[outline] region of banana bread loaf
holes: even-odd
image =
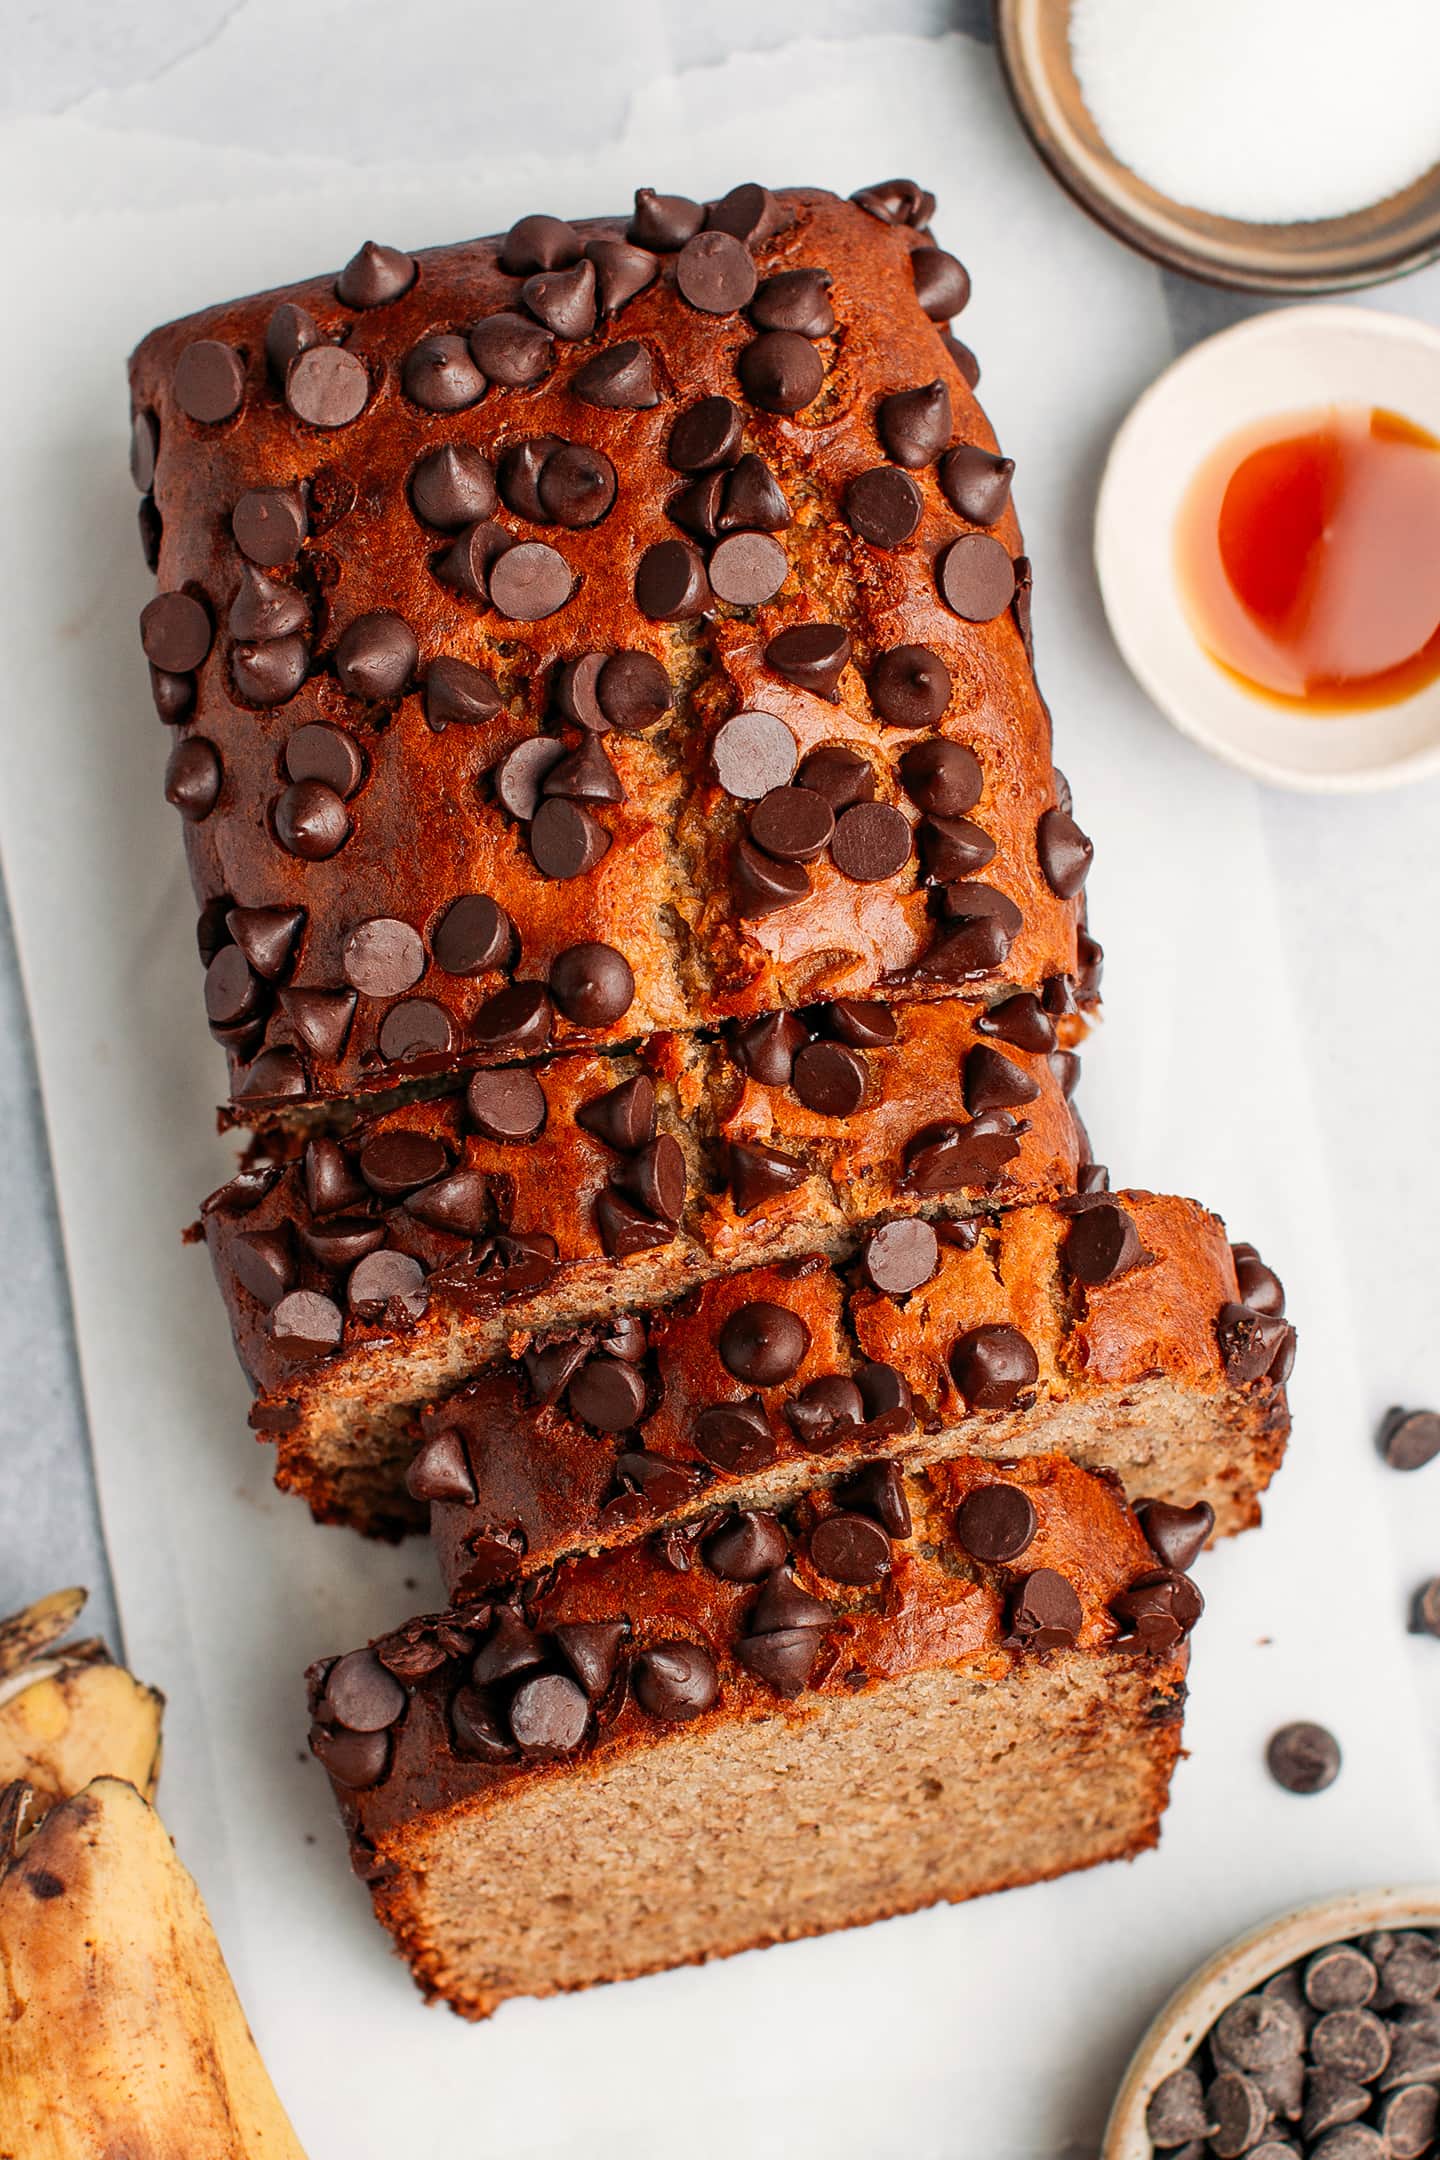
[[[713,1513],[684,1551],[651,1540],[561,1566],[513,1603],[463,1605],[311,1670],[312,1746],[331,1776],[374,1907],[425,1992],[478,2019],[510,1996],[574,1989],[866,1921],[1131,1855],[1155,1842],[1179,1745],[1188,1635],[1201,1601],[1174,1556],[1154,1553],[1113,1482],[1048,1456],[1011,1466],[963,1458],[914,1478],[887,1467],[861,1491],[797,1498],[782,1517]]]
[[[238,1116],[301,1118],[313,1104],[422,1085],[459,1067],[640,1038],[838,997],[960,995],[985,1004],[1027,988],[1063,1017],[1094,1001],[1100,954],[1082,927],[1089,844],[1073,820],[1028,657],[1029,578],[1003,460],[972,393],[973,363],[942,326],[969,294],[964,269],[930,239],[931,198],[895,182],[846,202],[816,190],[739,189],[710,209],[643,191],[631,220],[522,219],[507,236],[409,255],[368,244],[341,272],[196,315],[151,334],[133,357],[134,468],[160,591],[141,619],[157,706],[174,735],[166,792],[185,819],[210,1025],[229,1052]]]

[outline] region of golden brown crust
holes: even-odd
[[[1083,902],[1052,889],[1037,854],[1038,821],[1057,804],[1048,722],[1013,609],[979,622],[962,619],[937,591],[937,561],[955,537],[982,532],[944,498],[933,453],[912,471],[924,508],[915,536],[888,548],[859,537],[841,510],[847,481],[886,462],[875,411],[887,394],[943,383],[954,414],[947,440],[993,448],[993,436],[940,332],[917,301],[910,257],[930,237],[810,189],[784,195],[789,225],[754,245],[761,278],[800,264],[828,272],[837,330],[810,342],[825,364],[820,394],[790,415],[759,409],[736,369],[756,330],[744,313],[703,313],[678,295],[675,254],[660,255],[655,280],[591,335],[554,341],[551,371],[533,388],[497,387],[457,412],[422,411],[402,385],[417,342],[523,306],[520,278],[497,267],[502,242],[478,241],[421,254],[410,289],[380,307],[347,307],[327,277],[210,310],[152,333],[133,356],[131,390],[143,433],[158,432],[152,498],[161,591],[202,600],[214,639],[196,668],[171,668],[158,688],[179,719],[176,745],[211,744],[221,780],[213,806],[185,824],[206,952],[230,939],[229,910],[303,910],[289,943],[247,982],[233,954],[213,1001],[242,1115],[381,1090],[412,1076],[514,1052],[475,1032],[476,1013],[509,979],[552,984],[560,952],[596,940],[625,955],[635,996],[612,1022],[555,1017],[554,1045],[622,1041],[842,994],[928,995],[947,989],[987,1002],[1008,983],[1093,986],[1094,953],[1078,946]],[[807,897],[759,918],[737,914],[733,876],[750,806],[718,785],[709,758],[716,728],[731,714],[758,707],[790,729],[800,754],[838,742],[869,760],[879,801],[920,815],[899,781],[899,757],[927,732],[881,722],[867,680],[880,653],[919,643],[942,657],[954,687],[938,731],[978,756],[985,785],[972,817],[997,850],[979,876],[1013,901],[1022,919],[1002,958],[938,978],[906,972],[941,939],[916,859],[873,884],[844,875],[827,854],[811,864]],[[494,463],[518,443],[550,435],[608,457],[619,480],[613,509],[583,530],[539,521],[502,500],[494,520],[513,540],[559,549],[576,582],[572,598],[543,620],[519,620],[444,583],[434,568],[454,536],[417,520],[406,494],[416,460],[446,444],[478,448]],[[651,621],[635,601],[636,567],[646,548],[684,538],[668,507],[690,478],[666,458],[676,416],[704,396],[729,396],[744,408],[744,450],[764,457],[790,504],[785,588],[758,606],[717,603],[695,619]],[[673,715],[651,731],[595,737],[626,798],[589,807],[611,844],[596,868],[562,880],[538,874],[523,825],[496,802],[492,768],[507,748],[546,727],[557,740],[556,667],[590,652],[642,651],[663,663],[678,698]],[[319,428],[294,417],[265,355],[267,327],[279,303],[312,316],[326,354],[358,355],[369,377],[365,410],[349,425]],[[326,802],[344,842],[322,859],[302,859],[277,840],[275,818],[298,728],[331,725],[360,756],[348,802]],[[418,650],[399,693],[367,698],[337,680],[336,646],[349,625],[380,610],[403,617]],[[474,975],[445,971],[434,934],[452,900],[474,892],[500,902],[518,932],[518,952]],[[234,690],[261,604],[290,610],[305,680],[283,703],[261,705]],[[853,651],[833,701],[780,675],[764,653],[779,630],[829,621],[845,628]],[[265,488],[301,502],[307,526],[292,561],[247,567],[229,527],[237,500]],[[499,710],[473,724],[427,725],[423,677],[438,658],[478,665],[500,686]],[[215,424],[189,417],[177,401],[177,364],[204,341],[238,355],[239,410]],[[575,395],[576,375],[622,343],[650,354],[657,403],[606,410]],[[351,1012],[345,940],[373,918],[408,926],[412,955],[365,974]],[[984,530],[1014,559],[1021,536],[1008,502]],[[318,990],[333,1001],[305,1031],[292,993]],[[623,219],[577,226],[578,243],[620,238]],[[209,801],[215,767],[190,774],[190,812]]]

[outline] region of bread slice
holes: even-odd
[[[943,326],[969,282],[927,231],[932,201],[907,183],[845,202],[816,189],[744,190],[748,208],[689,240],[651,219],[525,220],[509,235],[406,255],[367,247],[345,270],[207,310],[147,336],[130,363],[143,533],[160,588],[141,621],[157,705],[174,732],[166,793],[184,817],[212,1029],[229,1053],[234,1114],[261,1121],[552,1048],[619,1044],[842,996],[1002,998],[1010,986],[1093,1003],[1100,957],[1082,922],[1089,843],[1073,821],[1027,649],[1030,579],[1004,461],[973,395],[974,366]]]
[[[1201,1604],[1189,1580],[1158,1562],[1114,1484],[1051,1456],[1008,1467],[964,1457],[841,1509],[823,1492],[762,1523],[721,1514],[682,1570],[653,1540],[561,1567],[516,1604],[462,1606],[311,1671],[312,1747],[329,1770],[374,1907],[424,1991],[479,2019],[508,1997],[576,1989],[901,1913],[1131,1855],[1155,1843],[1180,1742],[1187,1635]]]
[[[1289,1430],[1283,1382],[1293,1341],[1277,1279],[1243,1248],[1237,1263],[1218,1220],[1190,1202],[1132,1192],[1063,1206],[1031,1206],[978,1222],[872,1232],[849,1270],[815,1257],[729,1276],[648,1320],[541,1343],[425,1412],[422,1445],[408,1474],[412,1494],[431,1500],[431,1530],[449,1595],[472,1595],[573,1552],[610,1548],[647,1529],[692,1525],[719,1504],[772,1507],[818,1479],[836,1483],[881,1456],[919,1465],[967,1452],[998,1460],[1054,1451],[1119,1477],[1131,1498],[1210,1506],[1220,1535],[1252,1525]],[[903,1265],[924,1278],[908,1293],[875,1288],[868,1276],[897,1281]]]

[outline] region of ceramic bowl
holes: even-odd
[[[1261,779],[1294,789],[1337,793],[1394,785],[1440,771],[1440,679],[1402,700],[1348,713],[1315,715],[1250,690],[1216,663],[1198,642],[1184,611],[1174,572],[1174,529],[1179,505],[1198,467],[1228,436],[1264,418],[1338,403],[1386,406],[1440,437],[1440,331],[1403,317],[1336,303],[1272,311],[1229,329],[1194,348],[1163,374],[1134,406],[1115,438],[1103,476],[1096,513],[1096,561],[1105,609],[1121,652],[1144,689],[1173,723],[1196,742]]]
[[[1123,241],[1170,269],[1233,288],[1295,297],[1363,287],[1414,269],[1440,256],[1440,164],[1382,202],[1344,216],[1292,223],[1265,223],[1226,219],[1178,203],[1144,183],[1110,152],[1085,107],[1069,58],[1070,0],[994,0],[996,42],[1004,74],[1022,124],[1055,177],[1087,212]]]
[[[1177,1990],[1152,2023],[1131,2062],[1111,2114],[1101,2146],[1100,2160],[1152,2160],[1152,2148],[1144,2122],[1149,2099],[1163,2079],[1184,2065],[1225,2007],[1281,1970],[1330,1943],[1378,1930],[1440,1926],[1440,1885],[1362,1890],[1308,1905],[1262,1925],[1223,1947]]]

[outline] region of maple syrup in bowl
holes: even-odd
[[[1295,308],[1256,318],[1193,349],[1143,396],[1116,437],[1102,486],[1096,528],[1097,563],[1108,617],[1131,670],[1181,731],[1254,774],[1283,785],[1331,791],[1389,785],[1440,769],[1440,332],[1397,316],[1338,306]]]

